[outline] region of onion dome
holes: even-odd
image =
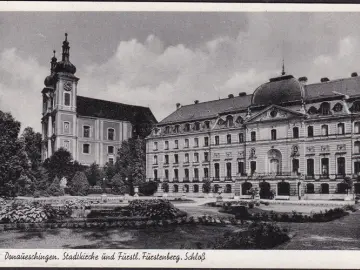
[[[55,72],[63,72],[68,73],[75,74],[76,70],[76,67],[70,62],[69,57],[69,49],[70,51],[69,43],[67,40],[67,33],[65,33],[65,40],[63,41],[62,50],[63,48],[62,57],[62,61],[61,61],[57,63],[55,68]]]
[[[304,94],[304,90],[302,84],[296,79],[291,75],[285,75],[283,71],[282,76],[270,79],[270,81],[260,86],[254,91],[252,99],[252,105],[260,105],[279,104],[287,102],[295,101],[299,101],[303,99],[305,95]]]
[[[51,75],[47,76],[45,79],[44,83],[46,87],[51,87],[53,86],[55,82],[54,71],[56,65],[57,59],[55,56],[56,51],[54,50],[53,52],[54,54],[52,58],[51,59]]]

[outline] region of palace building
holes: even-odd
[[[43,98],[42,125],[42,161],[49,157],[58,149],[62,147],[68,150],[72,155],[74,159],[84,165],[89,165],[94,162],[102,166],[108,162],[113,163],[116,157],[117,151],[123,141],[135,136],[146,137],[148,134],[147,130],[153,126],[157,121],[149,108],[90,98],[77,95],[79,78],[74,75],[76,71],[76,67],[70,62],[69,44],[66,33],[62,48],[62,60],[58,62],[55,56],[51,59],[51,74],[47,76],[44,82],[45,86],[42,91]]]
[[[250,188],[258,188],[261,198],[274,197],[280,199],[300,198],[307,199],[344,199],[349,190],[345,180],[353,179],[355,193],[360,193],[360,185],[357,181],[357,176],[360,172],[360,79],[355,72],[348,78],[333,80],[322,78],[319,83],[307,84],[307,77],[297,79],[291,75],[286,75],[283,69],[282,75],[271,79],[257,88],[252,94],[241,93],[237,96],[229,95],[228,98],[204,102],[195,101],[194,104],[182,106],[177,103],[176,110],[156,125],[147,139],[147,179],[168,183],[169,190],[162,190],[170,194],[185,193],[194,196],[204,196],[204,181],[210,181],[212,192],[222,192],[229,195],[248,198]]]

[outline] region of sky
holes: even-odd
[[[282,59],[284,59],[286,73],[297,77],[307,76],[310,83],[319,82],[322,77],[333,79],[349,77],[352,72],[360,72],[360,13],[334,13],[224,12],[203,13],[199,12],[1,12],[0,20],[0,110],[12,113],[15,118],[22,123],[22,129],[29,125],[40,132],[41,128],[42,91],[45,77],[50,74],[50,59],[55,48],[57,58],[61,59],[61,46],[66,31],[70,45],[70,60],[77,68],[76,76],[80,78],[78,86],[78,95],[149,107],[159,121],[174,111],[178,102],[183,105],[192,104],[194,100],[205,101],[222,98],[242,92],[252,93],[258,86],[281,73]]]

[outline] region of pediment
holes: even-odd
[[[260,122],[269,121],[285,120],[286,119],[301,118],[306,116],[302,113],[297,111],[291,110],[290,109],[275,105],[271,105],[263,110],[257,113],[256,113],[246,120],[246,123]]]

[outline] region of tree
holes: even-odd
[[[40,133],[39,132],[35,132],[32,127],[26,127],[23,132],[21,138],[25,145],[25,151],[31,163],[31,169],[35,169],[39,167],[41,163],[41,143],[42,137]]]
[[[90,166],[85,172],[90,185],[93,186],[95,186],[101,179],[101,173],[98,165],[95,162],[90,165]]]
[[[83,171],[84,167],[76,161],[74,161],[70,152],[63,148],[60,148],[56,151],[55,151],[51,157],[45,160],[43,165],[46,170],[48,171],[49,177],[50,179],[54,179],[56,176],[60,178],[64,177],[68,179],[72,179],[77,171]]]
[[[150,196],[154,194],[157,190],[157,183],[153,181],[148,181],[150,182],[145,182],[139,185],[139,193],[145,196]]]
[[[77,172],[76,172],[70,184],[69,189],[71,195],[78,196],[86,196],[88,193],[89,189],[89,185],[88,181],[84,172],[80,171],[79,171]]]
[[[63,196],[65,193],[63,188],[61,188],[60,183],[60,179],[57,177],[55,177],[55,178],[50,186],[48,187],[47,192],[50,196]]]
[[[20,130],[20,123],[14,119],[10,113],[5,113],[0,110],[0,197],[12,197],[16,196],[16,183],[20,176],[25,171],[29,168],[29,163],[26,154],[24,145],[18,138]]]
[[[347,186],[347,194],[349,194],[349,190],[351,190],[353,185],[353,182],[351,177],[347,176],[344,178],[344,182]]]
[[[112,178],[111,183],[112,189],[115,194],[124,194],[129,193],[130,189],[128,183],[125,182],[121,176],[122,175],[118,173]]]
[[[203,186],[203,192],[206,193],[210,193],[211,189],[211,182],[209,180],[205,180]]]
[[[146,144],[145,140],[139,137],[137,138],[131,138],[128,140],[123,142],[118,152],[117,160],[115,164],[116,172],[120,174],[123,179],[128,179],[130,188],[132,193],[134,186],[139,186],[145,182],[146,176]]]

